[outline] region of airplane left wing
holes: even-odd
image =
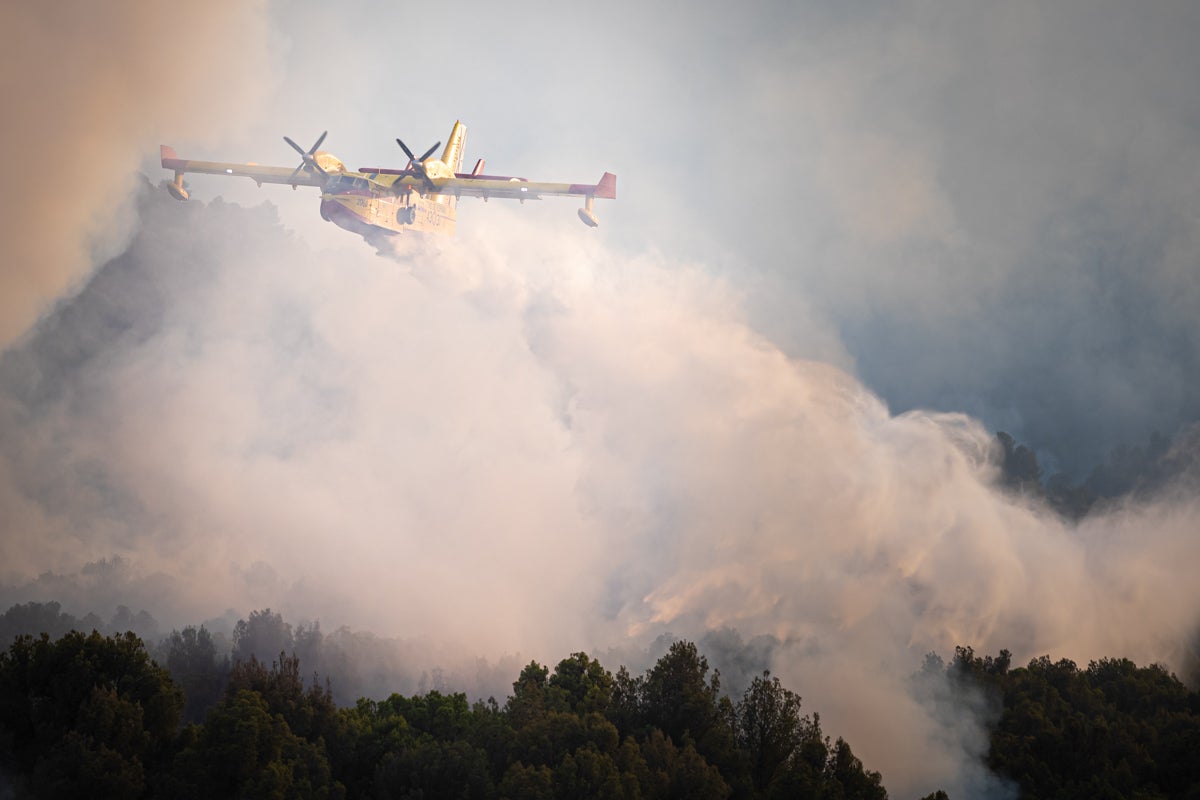
[[[486,200],[492,197],[520,200],[538,199],[542,196],[584,196],[584,206],[578,210],[579,218],[590,227],[597,227],[599,223],[594,211],[594,198],[616,199],[616,175],[605,172],[597,185],[538,182],[532,182],[519,178],[511,178],[456,174],[453,178],[435,180],[437,194],[459,197],[466,196],[480,197]]]
[[[537,199],[543,196],[568,196],[572,195],[608,199],[616,199],[616,175],[606,172],[597,184],[575,184],[528,181],[524,179],[492,176],[477,176],[458,174],[453,178],[435,181],[437,185],[436,194],[489,198],[493,197],[518,200]]]

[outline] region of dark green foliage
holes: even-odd
[[[167,673],[152,662],[140,640],[133,633],[110,637],[72,632],[53,642],[46,634],[38,638],[20,636],[0,658],[0,743],[5,767],[29,778],[34,795],[46,797],[76,797],[100,794],[122,797],[139,797],[145,789],[147,772],[167,758],[174,741],[183,703],[182,695],[172,684]]]
[[[659,728],[676,742],[691,741],[698,752],[711,762],[726,770],[735,768],[737,760],[734,738],[736,724],[731,702],[720,694],[720,677],[717,671],[708,679],[708,663],[692,642],[676,642],[646,675],[641,685],[641,707],[644,723]]]
[[[174,682],[182,689],[185,699],[183,721],[188,724],[201,722],[204,715],[220,698],[229,673],[228,657],[218,658],[213,638],[203,625],[198,629],[189,625],[182,632],[173,630],[166,642],[167,653],[166,666]]]
[[[720,692],[720,678],[693,644],[678,641],[642,676],[611,672],[584,653],[574,653],[551,669],[532,662],[522,669],[506,702],[469,702],[465,694],[436,691],[337,708],[328,682],[302,676],[300,657],[284,652],[269,666],[251,653],[227,668],[205,627],[173,632],[160,649],[171,673],[152,662],[138,636],[67,633],[60,638],[19,636],[0,657],[0,769],[18,797],[291,797],[332,799],[344,797],[577,798],[817,798],[821,800],[886,800],[881,776],[864,766],[845,741],[824,736],[818,715],[802,715],[801,699],[767,672],[755,678],[736,703]],[[914,684],[942,714],[971,714],[991,731],[985,765],[1026,798],[1200,798],[1200,697],[1160,666],[1140,667],[1125,659],[1101,659],[1086,667],[1044,656],[1014,670],[1010,653],[978,657],[971,647],[958,647],[949,663],[931,653]],[[266,610],[239,627],[238,646],[291,636],[282,619]],[[54,626],[65,620],[56,604],[31,604],[11,609],[7,619]],[[319,658],[321,635],[315,624],[292,639]],[[200,723],[179,727],[184,704],[180,684],[187,690],[187,715]],[[948,800],[940,790],[924,800]]]
[[[194,735],[195,741],[179,753],[170,772],[163,780],[164,795],[185,798],[240,797],[339,798],[345,791],[333,781],[330,766],[322,744],[308,741],[293,732],[281,714],[275,712],[259,692],[240,689],[227,696],[208,716],[204,724]]]
[[[45,603],[33,602],[13,605],[0,618],[0,646],[7,648],[19,635],[30,635],[36,637],[46,633],[53,640],[57,640],[70,631],[100,629],[103,625],[98,617],[91,615],[83,620],[61,611],[61,605],[54,601]]]
[[[1047,655],[1034,659],[1024,668],[1010,669],[1010,655],[1003,650],[998,658],[976,657],[970,648],[959,648],[947,672],[951,678],[998,694],[1003,709],[992,727],[988,766],[999,775],[1016,782],[1022,798],[1200,797],[1200,695],[1187,689],[1179,680],[1158,665],[1140,668],[1125,659],[1103,659],[1082,670],[1071,660],[1052,661]]]
[[[793,760],[812,724],[800,715],[800,697],[781,686],[779,680],[765,672],[761,678],[756,677],[737,707],[738,723],[738,742],[748,758],[751,778],[756,789],[761,791],[771,785],[779,771]]]
[[[634,679],[623,669],[615,676],[586,654],[576,652],[550,670],[533,661],[522,670],[504,707],[492,700],[470,704],[465,694],[434,691],[410,697],[395,694],[383,701],[360,700],[353,708],[337,709],[328,684],[303,679],[299,657],[282,653],[269,667],[252,654],[233,663],[219,699],[196,703],[208,706],[202,722],[179,727],[184,698],[165,670],[152,663],[137,636],[69,633],[58,641],[20,637],[0,659],[0,769],[13,777],[16,795],[41,797],[298,798],[513,798],[666,800],[744,797],[885,798],[877,774],[865,770],[842,739],[833,745],[821,733],[818,719],[800,715],[800,698],[765,673],[736,705],[719,693],[719,679],[692,643],[678,642],[643,676]],[[162,651],[191,697],[212,697],[223,674],[208,631],[189,627],[172,634]],[[287,631],[279,618],[265,611],[240,629],[239,645],[266,633]]]
[[[231,671],[226,688],[226,699],[231,698],[243,691],[255,692],[265,700],[273,713],[281,716],[294,733],[312,742],[337,734],[342,722],[332,698],[332,692],[328,685],[321,686],[314,674],[314,681],[306,690],[297,657],[280,653],[279,660],[269,668],[252,656],[250,660],[236,663]]]
[[[252,657],[261,660],[273,658],[279,652],[292,653],[295,645],[291,625],[283,621],[282,616],[267,609],[252,612],[247,619],[238,621],[233,632],[233,648],[232,659],[235,664],[240,661],[249,661]]]
[[[577,713],[598,712],[603,713],[607,711],[612,699],[614,680],[612,674],[605,670],[599,662],[590,658],[584,653],[574,653],[571,657],[559,662],[548,682],[549,688],[562,690],[570,710]]]

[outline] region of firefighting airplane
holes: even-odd
[[[369,167],[350,172],[337,157],[318,149],[328,133],[324,132],[306,152],[289,137],[283,139],[302,156],[301,164],[293,168],[180,159],[172,147],[161,145],[161,167],[174,171],[174,181],[166,185],[172,197],[184,201],[190,196],[182,181],[186,172],[250,177],[261,187],[264,183],[319,187],[321,191],[320,216],[338,226],[365,236],[381,233],[426,232],[454,234],[457,198],[469,197],[517,199],[522,202],[548,196],[582,195],[585,206],[578,211],[581,221],[593,228],[599,224],[593,208],[594,198],[616,199],[616,176],[606,171],[596,185],[540,182],[532,182],[523,178],[483,174],[484,160],[479,159],[471,173],[461,173],[466,127],[458,120],[439,159],[431,158],[440,141],[418,157],[399,139],[395,139],[410,161],[404,170]]]

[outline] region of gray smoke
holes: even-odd
[[[60,298],[80,288],[96,261],[121,250],[133,224],[129,199],[137,183],[132,177],[148,152],[157,150],[158,139],[168,127],[187,128],[191,138],[214,138],[229,130],[229,123],[261,102],[273,72],[264,3],[183,2],[166,5],[138,0],[102,4],[72,0],[53,4],[7,3],[0,9],[0,99],[8,121],[0,129],[0,151],[6,154],[15,177],[0,195],[0,349],[14,341]]]

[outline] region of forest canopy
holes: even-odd
[[[695,643],[676,640],[648,671],[636,676],[623,666],[614,673],[586,653],[573,653],[552,667],[531,660],[518,674],[504,703],[440,689],[337,704],[330,679],[306,672],[300,652],[313,653],[320,629],[293,628],[267,609],[237,623],[228,654],[204,626],[172,632],[151,652],[135,633],[17,633],[0,659],[0,766],[16,797],[169,797],[764,798],[887,798],[883,776],[864,765],[845,740],[825,734],[818,713],[804,713],[801,697],[764,670],[737,697],[730,694]],[[1126,659],[1101,659],[1086,666],[1042,656],[1014,669],[1009,652],[982,657],[960,646],[948,664],[932,652],[912,681],[950,687],[951,695],[984,697],[998,709],[990,725],[985,767],[1021,798],[1194,797],[1200,793],[1200,696],[1160,666],[1139,667]],[[8,625],[73,622],[53,604],[29,604],[12,608],[0,620]],[[283,645],[270,661],[257,657],[256,646]]]
[[[269,665],[254,657],[219,660],[206,630],[189,628],[169,636],[167,669],[156,664],[137,635],[69,632],[61,637],[19,635],[0,659],[0,759],[19,797],[262,797],[671,798],[804,797],[887,798],[880,775],[865,768],[844,740],[824,735],[818,715],[802,715],[800,698],[764,672],[737,701],[721,692],[719,676],[692,642],[675,642],[651,670],[635,678],[622,666],[615,675],[585,653],[574,653],[551,668],[532,662],[520,671],[503,706],[492,699],[470,703],[466,695],[435,690],[409,697],[396,694],[382,700],[359,699],[352,707],[337,707],[327,681],[304,679],[299,657],[283,652]]]

